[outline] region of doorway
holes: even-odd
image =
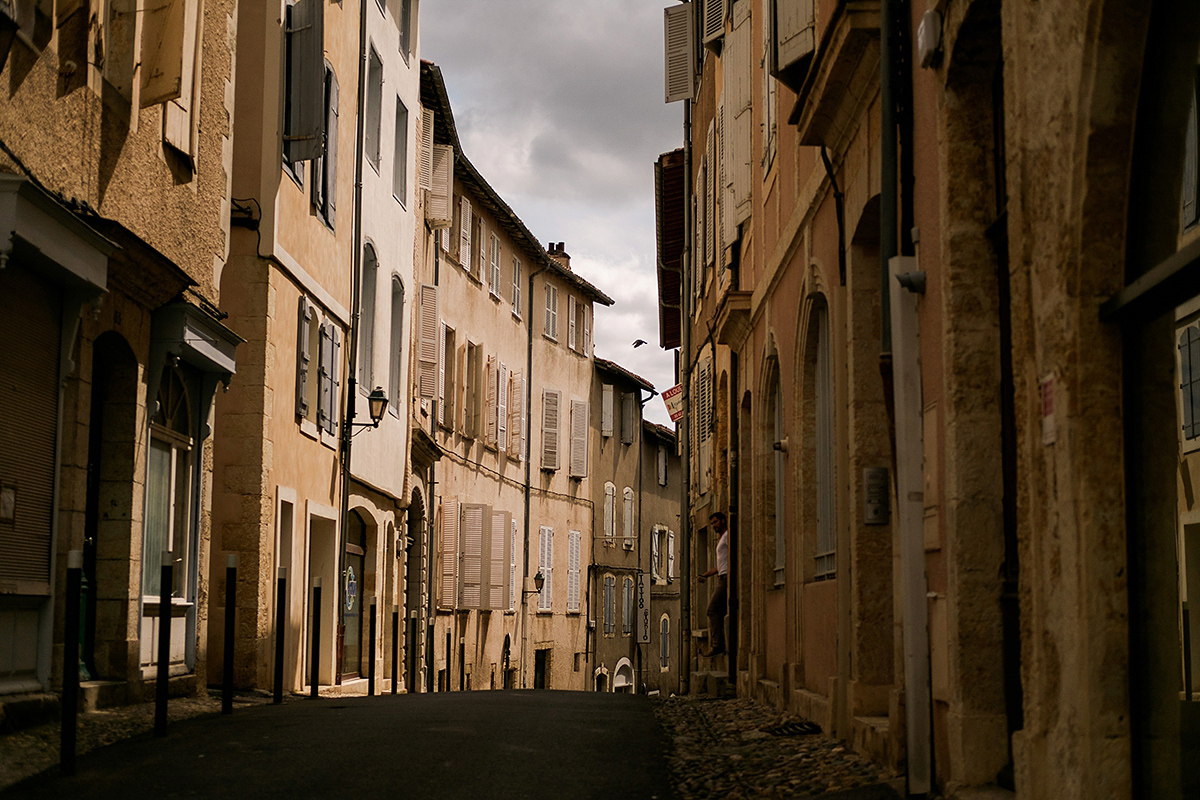
[[[357,678],[361,673],[363,648],[362,590],[364,586],[366,559],[366,525],[358,511],[352,511],[349,516],[345,548],[344,601],[342,609],[342,622],[344,631],[343,654],[341,669],[343,678]]]
[[[535,652],[534,675],[534,689],[546,689],[548,682],[548,674],[550,659],[550,649],[537,649]]]

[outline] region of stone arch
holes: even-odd
[[[423,491],[420,487],[414,487],[411,492],[402,539],[404,547],[404,575],[399,579],[402,595],[401,607],[405,619],[404,650],[405,676],[407,692],[416,692],[421,683],[420,674],[425,641],[424,630],[425,611],[421,594],[422,577],[426,568],[428,519]],[[431,690],[432,672],[426,687]]]

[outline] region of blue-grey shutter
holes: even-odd
[[[326,140],[324,161],[325,165],[325,219],[331,228],[335,224],[338,136],[338,110],[339,90],[336,75],[331,69],[328,75],[329,84],[329,92],[326,121]]]
[[[635,395],[631,392],[622,393],[622,420],[621,439],[624,444],[632,444],[634,440],[634,430],[636,417],[635,408]]]
[[[331,323],[331,359],[329,372],[330,392],[329,414],[326,428],[329,433],[336,435],[338,430],[340,399],[340,369],[341,331]]]
[[[283,149],[285,160],[290,163],[314,159],[320,154],[324,122],[323,93],[323,71],[324,57],[323,24],[324,0],[298,0],[295,4],[288,6],[286,15],[287,83],[287,103]]]
[[[331,359],[331,341],[330,334],[331,326],[327,323],[322,323],[319,330],[318,395],[317,424],[319,428],[326,429],[330,413],[330,383],[328,378]]]
[[[306,297],[301,296],[300,300],[298,318],[297,353],[296,408],[297,415],[301,417],[307,417],[309,410],[307,395],[307,389],[311,357],[310,346],[310,334],[312,319],[312,309]]]

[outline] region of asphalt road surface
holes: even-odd
[[[665,742],[646,697],[619,694],[546,691],[480,691],[473,692],[320,699],[240,709],[231,716],[202,717],[173,724],[166,737],[140,736],[79,757],[76,776],[64,777],[54,770],[0,792],[2,798],[47,798],[312,797],[358,800],[365,798],[496,798],[672,798],[664,755]]]

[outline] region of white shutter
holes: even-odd
[[[447,339],[447,327],[445,323],[440,322],[439,340],[437,392],[437,422],[442,425],[447,425],[450,421],[446,419],[445,412],[446,365],[447,353],[446,349]]]
[[[717,232],[720,222],[718,215],[718,169],[719,153],[717,149],[717,122],[715,118],[710,123],[707,138],[707,150],[706,199],[707,209],[705,214],[706,226],[706,265],[714,263],[719,256],[717,249]]]
[[[499,237],[493,233],[491,237],[491,250],[490,255],[491,263],[490,280],[489,278],[490,291],[495,297],[500,297],[500,283],[501,277],[500,260],[501,250]]]
[[[732,226],[750,217],[751,205],[751,156],[752,50],[749,0],[737,0],[734,5],[733,28],[725,43],[721,61],[725,77],[728,144],[724,151],[728,161],[726,167],[731,197]],[[731,228],[726,240],[732,242],[734,238]]]
[[[418,352],[419,372],[419,394],[422,398],[431,399],[435,397],[438,382],[437,378],[439,360],[437,287],[429,284],[422,284],[419,299],[419,348]]]
[[[568,295],[568,332],[567,336],[568,348],[572,350],[576,350],[577,312],[577,302],[574,295]]]
[[[331,333],[330,390],[330,415],[327,421],[326,432],[336,436],[339,432],[339,427],[341,419],[340,410],[340,376],[342,336],[341,330],[331,323],[330,327]]]
[[[540,526],[539,568],[544,580],[543,586],[540,594],[538,606],[539,610],[548,610],[552,608],[553,539],[553,529],[548,526]]]
[[[610,384],[604,384],[602,387],[602,406],[601,435],[604,437],[611,437],[614,432],[614,387]]]
[[[694,194],[692,199],[695,222],[695,262],[698,268],[692,271],[698,275],[707,263],[706,244],[707,176],[706,155],[700,155],[700,162]],[[693,278],[693,293],[695,289],[695,278]]]
[[[651,540],[651,571],[653,576],[656,580],[665,577],[660,574],[659,565],[660,561],[659,542],[656,529],[650,538]]]
[[[508,385],[509,389],[507,401],[508,408],[507,421],[507,428],[508,440],[505,448],[510,458],[519,460],[521,453],[521,423],[523,415],[521,409],[523,402],[523,394],[520,390],[522,382],[521,373],[517,371],[512,371],[509,376]]]
[[[434,145],[434,134],[435,112],[429,108],[421,108],[421,125],[419,163],[419,188],[432,191],[433,185],[434,161],[433,149]]]
[[[554,285],[546,284],[546,293],[545,324],[544,331],[545,335],[552,339],[557,340],[557,289]]]
[[[561,395],[559,391],[543,389],[542,447],[541,468],[547,470],[555,470],[559,469],[558,446],[558,439]]]
[[[441,230],[442,249],[449,251],[449,229],[453,220],[452,192],[454,155],[452,145],[432,145],[431,162],[431,181],[425,211],[426,218],[432,228]]]
[[[635,523],[634,514],[634,493],[631,487],[625,487],[623,491],[623,529],[624,545],[626,549],[632,549],[634,540]]]
[[[460,201],[460,239],[458,259],[461,266],[469,272],[471,268],[472,220],[471,201],[466,197],[462,197]]]
[[[775,47],[776,51],[773,73],[777,74],[791,68],[813,53],[815,45],[815,21],[813,0],[770,0],[776,15]]]
[[[455,500],[445,499],[442,503],[441,519],[442,536],[438,553],[439,563],[439,579],[438,604],[439,608],[450,609],[456,607],[458,588],[458,543],[459,521],[459,503]]]
[[[175,0],[183,5],[183,29],[181,46],[182,64],[178,95],[164,103],[164,137],[166,142],[189,156],[195,156],[194,140],[196,99],[195,95],[200,21],[198,0]],[[315,13],[322,14],[319,7]]]
[[[732,112],[730,107],[722,102],[718,110],[718,128],[719,172],[718,197],[720,225],[718,232],[717,261],[719,269],[724,269],[726,247],[734,241],[736,230],[735,210],[729,163],[731,149],[729,139],[731,127],[727,118]]]
[[[590,306],[586,303],[580,302],[580,312],[582,323],[582,341],[581,354],[585,356],[590,356],[591,352],[591,328],[590,330],[591,319]]]
[[[507,437],[508,427],[508,399],[509,377],[506,365],[502,362],[498,364],[497,379],[497,409],[496,413],[497,427],[497,438],[496,445],[499,452],[504,453],[508,448],[508,441]]]
[[[703,3],[702,10],[702,42],[707,45],[721,38],[724,32],[724,21],[726,0],[699,0]]]
[[[520,260],[514,257],[513,262],[512,306],[513,312],[519,317],[521,314],[521,290],[522,270]]]
[[[485,445],[494,446],[496,441],[497,425],[496,413],[497,393],[496,379],[497,375],[496,361],[493,356],[489,356],[486,361],[485,374],[486,387],[485,404],[486,426],[484,440]]]
[[[580,545],[581,531],[570,530],[569,535],[569,557],[567,612],[576,612],[580,611]]]
[[[588,472],[588,412],[589,404],[585,401],[572,401],[570,424],[571,428],[570,477],[577,478],[587,477]]]
[[[666,447],[660,445],[657,450],[657,470],[658,482],[660,486],[667,486],[668,482],[668,456]]]
[[[667,552],[668,565],[667,576],[668,580],[673,580],[675,577],[675,533],[672,531],[668,531],[667,540]]]
[[[524,459],[527,447],[527,420],[528,416],[527,411],[527,381],[523,376],[520,382],[520,405],[519,409],[520,421],[520,440],[518,458],[520,460]]]
[[[603,530],[607,543],[611,544],[615,536],[615,486],[610,482],[606,482],[605,487],[605,494],[603,512]]]
[[[142,14],[141,73],[141,107],[145,108],[180,96],[184,71],[185,51],[185,8],[187,4],[182,0],[147,0]]]
[[[461,511],[460,533],[462,538],[461,551],[460,600],[459,607],[464,608],[477,609],[485,606],[483,597],[485,532],[485,523],[490,530],[491,508],[485,505],[463,503]]]
[[[514,610],[517,588],[517,571],[516,567],[517,563],[516,559],[517,549],[517,523],[515,519],[510,521],[511,528],[509,558],[509,579],[508,606],[509,610]]]
[[[665,102],[669,103],[681,100],[692,100],[695,92],[695,75],[694,71],[695,55],[695,29],[692,23],[692,4],[678,4],[664,9],[665,69]]]
[[[317,424],[319,429],[324,430],[331,413],[331,384],[329,376],[332,355],[331,348],[331,334],[332,326],[328,323],[322,323],[319,330],[318,375],[318,395]]]
[[[489,528],[490,546],[487,585],[488,589],[485,607],[495,610],[502,610],[508,607],[510,598],[509,567],[511,563],[511,553],[508,549],[512,524],[511,512],[492,511]]]

